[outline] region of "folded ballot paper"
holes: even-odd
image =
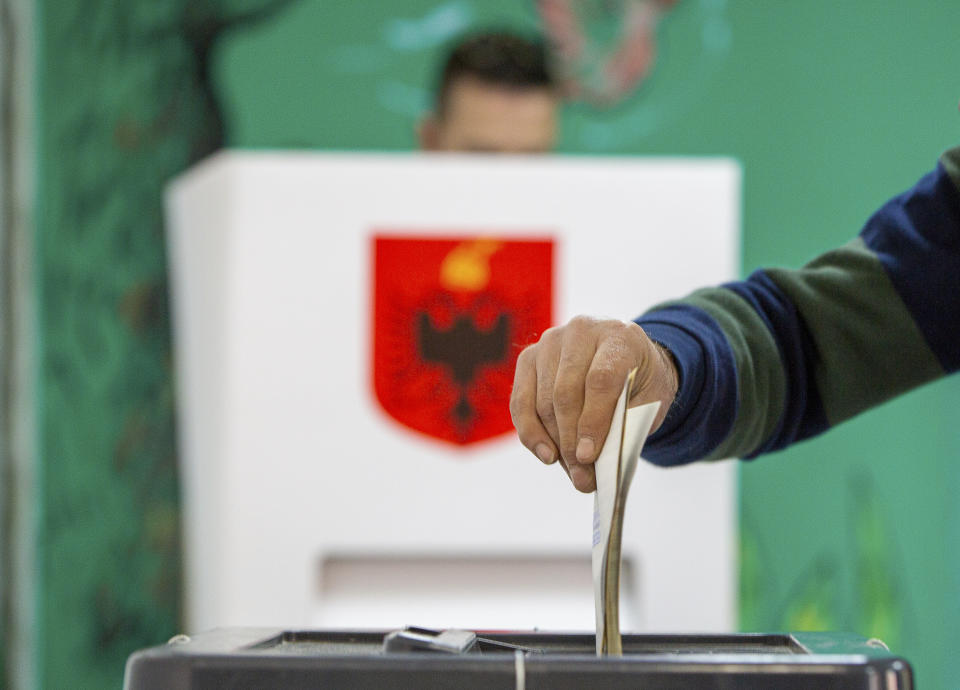
[[[627,497],[641,451],[660,405],[656,402],[628,409],[627,402],[637,372],[636,368],[629,373],[619,398],[609,432],[595,465],[597,487],[594,500],[592,561],[596,619],[596,649],[598,655],[622,655],[622,647],[619,619],[619,598],[621,562],[621,545],[624,511]]]

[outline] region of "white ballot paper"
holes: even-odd
[[[596,649],[598,655],[622,655],[622,644],[619,623],[619,593],[621,562],[621,544],[624,510],[627,497],[641,451],[661,403],[655,402],[627,409],[627,400],[637,372],[635,368],[629,374],[617,403],[610,429],[595,465],[597,487],[594,500],[592,565],[596,616]]]

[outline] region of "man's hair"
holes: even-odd
[[[553,84],[548,68],[545,45],[542,41],[505,31],[487,31],[466,35],[454,45],[442,69],[436,93],[436,108],[438,113],[442,113],[446,105],[451,87],[457,80],[466,77],[474,78],[488,85],[519,89],[536,88],[552,88]]]

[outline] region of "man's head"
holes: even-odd
[[[510,33],[497,32],[471,35],[456,45],[444,65],[437,90],[433,112],[421,122],[419,131],[420,145],[423,150],[519,153],[542,153],[552,149],[556,136],[556,115],[558,99],[547,69],[544,45]]]

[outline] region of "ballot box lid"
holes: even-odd
[[[881,642],[846,633],[758,633],[687,635],[623,635],[623,657],[597,657],[593,634],[530,632],[479,631],[475,635],[488,643],[463,653],[428,651],[384,652],[384,639],[393,631],[294,631],[259,628],[227,628],[191,637],[179,636],[167,644],[135,652],[127,662],[124,690],[235,688],[370,688],[395,687],[442,688],[580,688],[584,687],[665,689],[671,688],[775,688],[795,690],[807,688],[909,690],[913,687],[911,666],[891,652]]]

